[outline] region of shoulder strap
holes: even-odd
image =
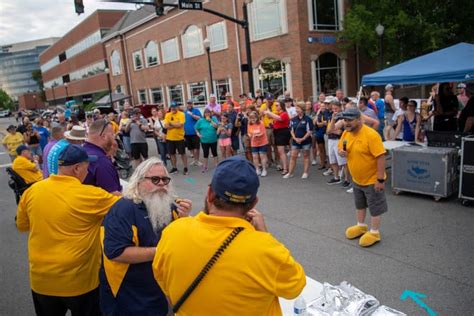
[[[177,313],[180,308],[187,299],[209,271],[219,258],[226,249],[240,232],[245,229],[242,227],[236,227],[232,232],[217,250],[209,260],[195,279],[178,300],[173,307],[173,313]]]

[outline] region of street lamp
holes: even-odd
[[[64,85],[66,93],[66,100],[67,102],[69,97],[68,92],[68,83],[64,83]]]
[[[105,70],[104,70],[107,76],[107,80],[109,93],[110,102],[112,109],[113,107],[113,103],[112,94],[110,78],[110,72],[109,68],[105,68]]]
[[[36,95],[33,95],[34,102],[35,108],[36,109],[37,108]]]
[[[383,53],[384,55],[383,48],[383,40],[384,30],[384,26],[379,23],[376,27],[375,30],[380,39],[380,68],[383,69],[384,67],[384,58]]]
[[[214,93],[214,87],[213,80],[212,69],[210,53],[210,49],[211,43],[209,39],[207,38],[205,38],[203,42],[203,45],[206,50],[208,58],[208,64],[210,77],[211,87],[211,91],[213,95]]]
[[[243,6],[243,10],[244,24],[242,25],[244,29],[246,49],[248,73],[249,89],[252,96],[253,97],[255,92],[254,90],[253,71],[252,58],[251,53],[250,32],[249,27],[248,6],[254,1],[252,0],[245,0]]]
[[[55,106],[57,105],[56,103],[56,99],[55,95],[54,88],[56,84],[54,81],[53,84],[51,86],[53,97],[53,101]]]

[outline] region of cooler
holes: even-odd
[[[458,149],[452,148],[433,147],[411,146],[403,146],[405,147],[395,148],[392,152],[392,188],[396,194],[402,191],[424,194],[433,196],[437,202],[441,198],[445,198],[450,196],[457,191],[458,183]]]
[[[461,150],[461,165],[460,170],[459,193],[459,198],[461,198],[463,204],[467,204],[468,200],[474,200],[474,135],[466,137],[463,137],[462,141]]]

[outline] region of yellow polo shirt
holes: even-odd
[[[343,142],[347,141],[346,145],[347,155],[347,164],[353,180],[357,185],[366,186],[375,184],[377,180],[377,158],[386,152],[381,138],[377,131],[363,124],[361,128],[356,134],[346,131],[344,131],[338,143],[339,150],[343,149]]]
[[[8,133],[3,139],[3,144],[7,146],[8,151],[10,155],[15,156],[17,156],[16,150],[18,146],[19,146],[24,143],[24,139],[23,134],[19,133],[21,132],[17,132],[14,134]]]
[[[268,117],[267,115],[263,115],[262,121],[263,121],[265,128],[267,128],[273,123],[273,119]],[[268,105],[266,102],[262,104],[260,109],[259,112],[262,113],[268,109]],[[275,114],[278,114],[276,110],[276,102],[273,102],[270,108],[271,112]]]
[[[42,171],[38,169],[35,163],[26,158],[22,156],[18,156],[13,162],[12,167],[15,172],[24,180],[26,184],[28,184],[43,180],[43,176]]]
[[[258,231],[246,220],[234,217],[209,216],[202,212],[194,217],[182,218],[173,222],[163,231],[152,266],[155,278],[166,295],[175,304],[214,253],[227,238],[235,227],[245,228],[231,243],[183,305],[176,315],[216,315],[216,311],[221,315],[282,315],[278,297],[293,299],[300,294],[306,283],[305,273],[301,265],[294,260],[287,248],[268,233]]]
[[[30,281],[32,290],[40,294],[54,296],[75,296],[84,294],[98,287],[99,283],[99,271],[101,259],[101,251],[99,234],[102,221],[111,206],[120,198],[111,194],[100,188],[82,184],[77,178],[59,175],[52,175],[47,179],[33,184],[22,196],[18,206],[16,223],[19,230],[23,232],[29,231],[28,249],[30,268]]]
[[[166,113],[164,121],[165,124],[175,123],[179,123],[184,124],[179,128],[175,128],[167,129],[166,140],[175,141],[179,141],[184,140],[185,132],[184,127],[185,119],[185,115],[182,111],[178,111],[175,113],[171,113],[173,112]]]

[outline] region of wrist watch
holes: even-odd
[[[377,179],[377,182],[380,183],[384,183],[385,181],[385,179]]]

